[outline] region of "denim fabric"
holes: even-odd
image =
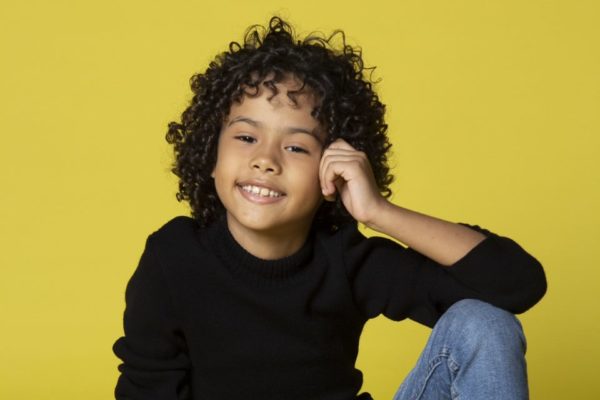
[[[394,396],[394,400],[440,400],[444,399],[473,400],[517,400],[528,399],[527,371],[525,358],[526,342],[520,322],[513,314],[481,301],[468,299],[460,301],[447,310],[435,325],[427,344],[416,365],[404,381]]]

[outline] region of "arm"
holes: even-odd
[[[451,266],[463,257],[487,237],[483,234],[466,226],[446,221],[397,206],[385,200],[374,210],[372,218],[364,223],[372,229],[392,237],[440,264],[446,266]]]
[[[409,318],[432,328],[440,316],[454,303],[463,299],[479,299],[516,314],[526,311],[538,302],[545,293],[546,285],[544,273],[540,264],[516,243],[508,238],[502,237],[477,226],[469,227],[488,236],[451,267],[445,267],[410,248],[406,248],[393,241],[380,237],[365,238],[353,223],[341,230],[341,253],[356,305],[366,318],[373,318],[381,314],[395,321]]]
[[[119,367],[120,374],[115,390],[116,399],[150,399],[173,400],[187,398],[188,384],[188,373],[190,366],[184,338],[179,330],[179,326],[163,274],[152,246],[152,236],[149,237],[137,268],[127,285],[126,296],[126,307],[124,315],[124,336],[118,339],[113,346],[113,351],[123,362]]]
[[[343,140],[337,140],[327,149],[321,161],[321,180],[325,199],[331,199],[337,191],[346,208],[356,220],[377,231],[392,237],[442,265],[450,266],[463,257],[479,243],[485,239],[484,235],[463,225],[453,223],[403,208],[389,202],[379,193],[368,161],[364,153],[357,151]]]
[[[402,208],[390,203],[379,194],[368,160],[364,154],[355,150],[344,141],[338,140],[325,151],[321,162],[320,177],[323,194],[327,199],[338,193],[346,208],[355,219],[380,232],[387,234],[410,247],[406,253],[385,249],[386,256],[376,256],[380,246],[371,246],[368,251],[372,254],[360,260],[379,260],[373,264],[369,261],[364,276],[369,276],[370,272],[389,268],[386,260],[395,258],[402,260],[399,264],[410,265],[412,279],[416,288],[412,306],[436,309],[428,315],[437,315],[454,302],[463,298],[478,298],[515,313],[520,313],[531,307],[544,295],[546,288],[545,276],[540,263],[509,238],[499,236],[479,227],[452,223]],[[371,289],[364,289],[365,297],[385,283],[377,283],[366,277],[362,282],[371,282]],[[381,274],[384,278],[399,273],[390,265],[389,270]],[[427,316],[419,319],[431,321],[434,317]],[[393,281],[407,280],[403,277]]]

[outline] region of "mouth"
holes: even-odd
[[[286,194],[267,187],[258,185],[244,184],[238,184],[238,187],[243,191],[255,196],[266,198],[278,198],[284,196]]]

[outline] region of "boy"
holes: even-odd
[[[189,200],[194,218],[176,217],[150,236],[138,267],[127,287],[124,336],[115,342],[114,351],[123,361],[115,396],[125,399],[371,399],[368,393],[359,394],[363,375],[354,367],[360,334],[366,321],[382,313],[393,320],[409,318],[435,328],[420,361],[395,396],[399,399],[468,398],[527,398],[523,333],[514,315],[533,306],[545,293],[546,285],[542,266],[513,241],[477,227],[451,223],[388,203],[390,177],[386,162],[387,141],[384,108],[364,77],[361,56],[346,44],[340,52],[329,48],[328,39],[311,36],[297,43],[288,24],[274,17],[265,35],[256,27],[248,31],[243,46],[235,43],[191,83],[195,94],[180,123],[171,123],[167,140],[174,145],[177,158],[173,171],[180,177],[179,200]],[[356,228],[356,220],[403,243],[410,248],[382,238],[364,238]]]

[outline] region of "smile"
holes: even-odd
[[[242,190],[248,193],[262,197],[267,197],[276,198],[282,196],[283,196],[283,194],[273,190],[263,187],[252,185],[242,185],[244,186],[240,186]]]

